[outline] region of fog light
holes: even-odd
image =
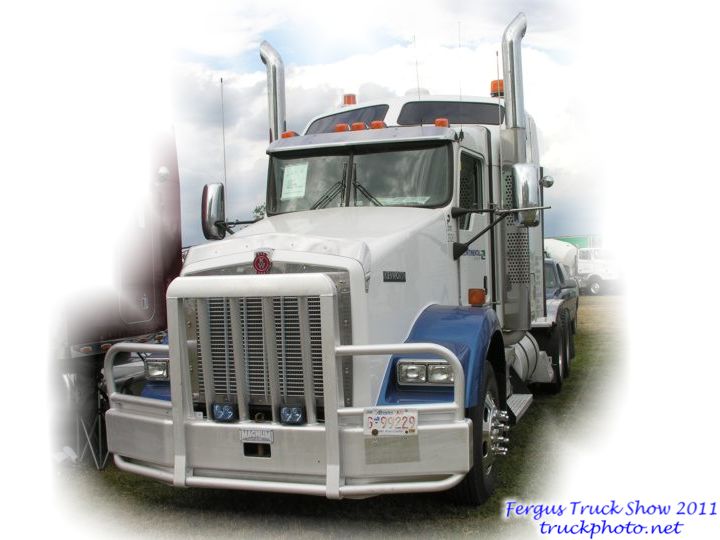
[[[218,422],[234,422],[237,418],[237,410],[234,404],[227,403],[212,403],[212,411],[213,419]]]
[[[426,366],[423,364],[418,364],[406,362],[399,362],[397,366],[398,372],[398,382],[401,384],[414,384],[426,382],[427,372]]]
[[[282,424],[297,425],[305,423],[305,418],[304,411],[303,407],[299,406],[282,406],[280,413],[280,420]]]
[[[428,382],[436,384],[449,384],[454,383],[454,372],[450,365],[443,364],[428,365]]]
[[[153,380],[161,380],[168,379],[168,359],[149,359],[145,361],[145,373],[147,378]]]

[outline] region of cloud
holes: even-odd
[[[314,2],[300,5],[282,0],[270,3],[248,2],[240,9],[233,3],[218,3],[211,12],[198,13],[196,8],[183,10],[182,52],[174,77],[176,128],[183,197],[183,233],[185,245],[202,241],[198,216],[202,184],[223,179],[222,122],[220,111],[220,76],[224,79],[225,133],[228,188],[228,216],[248,220],[255,205],[264,199],[267,159],[264,151],[267,144],[267,104],[264,67],[257,56],[257,47],[262,38],[271,41],[286,61],[287,128],[300,132],[312,117],[335,109],[346,92],[356,93],[360,102],[402,95],[415,87],[417,80],[433,94],[487,95],[490,80],[496,78],[499,43],[503,29],[520,8],[526,11],[529,26],[523,49],[527,107],[537,121],[545,170],[556,177],[554,201],[577,208],[555,213],[563,219],[548,218],[553,229],[574,228],[572,221],[594,215],[579,202],[592,190],[593,178],[587,173],[582,98],[577,82],[577,60],[571,52],[577,36],[573,26],[573,11],[563,3],[532,2],[526,3],[460,2],[446,5],[428,1],[387,3],[371,2],[361,9],[337,10],[337,4]],[[594,220],[580,228],[598,228]],[[202,37],[215,31],[217,35],[206,40]],[[189,37],[190,28],[200,32]],[[232,60],[239,54],[244,61]]]

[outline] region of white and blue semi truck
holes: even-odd
[[[110,407],[106,414],[109,447],[119,468],[181,487],[203,487],[321,495],[335,499],[456,489],[462,500],[478,505],[494,491],[497,459],[509,451],[509,428],[523,416],[532,400],[529,385],[557,387],[563,372],[548,352],[567,342],[568,329],[558,313],[547,309],[544,297],[542,229],[542,190],[553,183],[541,173],[535,124],[524,108],[520,49],[527,22],[521,13],[506,28],[502,41],[504,81],[494,81],[492,97],[421,96],[360,103],[350,96],[340,109],[313,119],[301,135],[285,129],[283,60],[267,42],[259,50],[268,72],[270,135],[266,218],[234,231],[239,222],[225,220],[222,184],[206,185],[203,196],[203,230],[212,242],[191,248],[181,274],[167,289],[169,345],[116,344],[106,355],[105,374],[122,351],[169,352],[167,367],[155,362],[148,372],[153,391],[144,395],[123,394],[107,380]]]

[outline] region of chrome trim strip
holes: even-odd
[[[236,384],[236,390],[239,420],[242,421],[249,419],[246,394],[246,373],[243,337],[245,333],[241,324],[240,306],[237,298],[230,298],[230,308],[231,324],[233,347],[233,358],[235,370]]]

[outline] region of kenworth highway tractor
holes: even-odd
[[[504,31],[502,46],[504,81],[493,82],[494,98],[432,97],[394,99],[357,105],[351,97],[340,110],[313,119],[301,135],[285,130],[284,66],[276,50],[264,42],[259,53],[267,67],[270,122],[267,218],[232,232],[240,222],[225,220],[222,184],[207,185],[203,194],[203,230],[213,242],[190,249],[182,273],[167,289],[169,363],[152,362],[147,390],[139,396],[118,392],[112,380],[107,381],[110,407],[106,414],[109,447],[119,468],[178,486],[315,494],[333,498],[362,498],[380,494],[440,491],[455,487],[461,499],[477,505],[493,493],[497,459],[509,451],[508,429],[525,413],[532,399],[531,384],[560,389],[569,330],[561,313],[544,299],[542,228],[542,189],[553,182],[541,174],[535,125],[524,109],[520,43],[526,29],[525,15],[519,14]],[[110,373],[116,355],[129,351],[168,352],[164,345],[115,345],[107,354],[104,373]]]

